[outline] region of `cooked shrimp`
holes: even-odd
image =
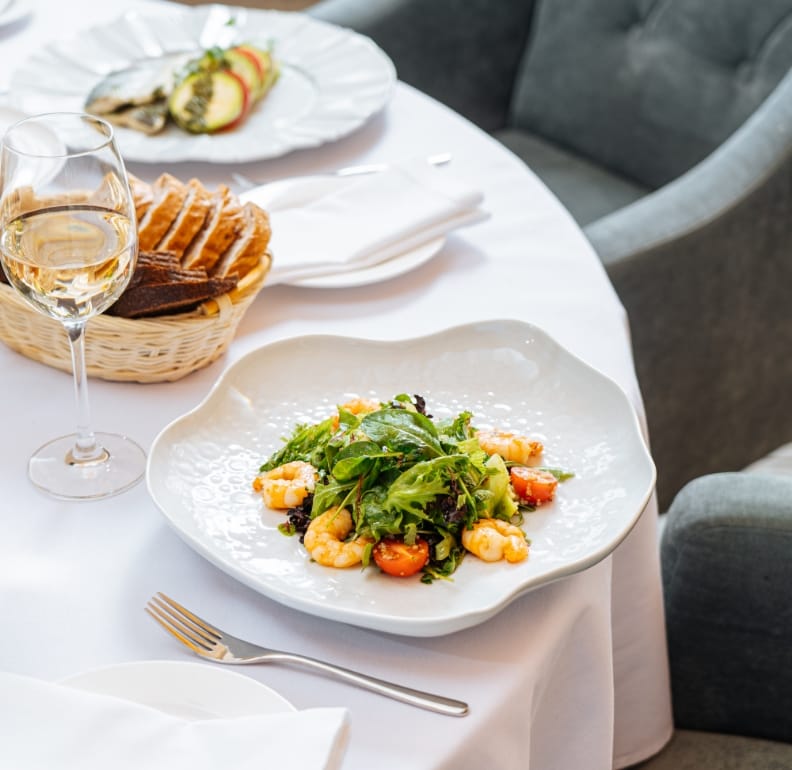
[[[309,463],[301,461],[293,461],[277,467],[256,477],[253,482],[253,489],[260,493],[266,505],[271,508],[282,509],[288,509],[301,505],[307,496],[314,490],[318,474],[315,468]]]
[[[507,431],[497,430],[480,430],[475,434],[480,446],[488,454],[498,454],[506,461],[522,464],[528,464],[530,460],[541,454],[544,446],[538,441],[532,441],[528,437]]]
[[[304,544],[312,559],[323,566],[339,568],[347,568],[360,564],[366,546],[373,541],[368,538],[360,536],[350,541],[344,541],[354,527],[350,512],[345,508],[332,507],[312,520],[305,533]]]
[[[375,399],[367,398],[361,398],[357,397],[339,406],[339,408],[356,415],[365,415],[376,411],[381,408],[380,402]],[[337,429],[339,425],[339,416],[337,413],[333,419],[333,430]]]
[[[463,530],[461,538],[463,546],[469,551],[484,561],[491,562],[498,561],[504,558],[509,562],[518,562],[527,558],[529,547],[523,531],[517,527],[503,520],[492,518],[484,518],[476,522],[472,529]]]

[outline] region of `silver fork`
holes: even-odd
[[[216,628],[163,593],[159,592],[149,600],[145,609],[157,622],[183,644],[198,655],[219,663],[230,664],[251,664],[277,662],[297,665],[318,671],[343,681],[414,706],[450,716],[465,716],[468,712],[468,705],[463,702],[395,684],[306,656],[264,648],[235,637]]]

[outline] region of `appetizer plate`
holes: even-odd
[[[608,555],[629,532],[643,510],[654,488],[655,472],[630,401],[616,384],[565,350],[543,331],[525,323],[504,320],[468,324],[422,338],[390,342],[317,335],[281,341],[251,352],[227,370],[200,406],[163,429],[149,452],[147,479],[150,494],[174,529],[199,553],[235,578],[276,601],[310,614],[373,629],[411,636],[438,636],[482,623],[525,592],[595,564]],[[313,563],[297,538],[284,536],[277,529],[285,515],[265,508],[250,486],[262,461],[280,446],[295,424],[321,420],[353,396],[389,399],[399,393],[422,394],[433,417],[445,417],[469,409],[475,426],[508,428],[537,437],[545,443],[544,464],[571,470],[576,476],[560,485],[555,501],[525,516],[524,529],[532,542],[529,558],[520,564],[485,563],[469,555],[450,579],[425,585],[418,580],[386,577],[375,568],[336,570]]]
[[[295,710],[294,706],[272,689],[243,674],[201,663],[173,661],[140,661],[97,668],[62,679],[60,683],[76,689],[117,697],[154,708],[167,714],[185,719],[230,718],[282,712]]]
[[[316,146],[350,134],[389,102],[397,76],[392,62],[369,38],[300,13],[208,5],[192,7],[166,4],[128,13],[108,24],[87,29],[70,40],[55,41],[29,57],[11,76],[10,99],[14,105],[28,113],[83,110],[88,93],[104,76],[146,58],[158,57],[245,42],[271,47],[281,66],[281,77],[272,90],[237,129],[223,133],[192,135],[170,125],[164,132],[151,136],[123,127],[116,130],[120,149],[126,160],[144,162],[208,161],[221,163],[249,161],[279,156],[295,149]]]

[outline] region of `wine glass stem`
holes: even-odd
[[[107,454],[103,448],[98,445],[94,434],[91,428],[90,407],[88,398],[84,340],[85,336],[85,321],[65,324],[70,344],[77,411],[77,428],[75,445],[67,455],[66,460],[68,464],[79,465],[101,462],[107,459]]]

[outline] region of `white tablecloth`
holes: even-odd
[[[183,659],[186,654],[141,611],[149,596],[161,589],[237,635],[468,701],[472,712],[462,720],[434,715],[309,674],[282,667],[250,668],[244,672],[274,688],[299,708],[345,705],[351,710],[351,739],[345,769],[418,770],[505,768],[605,770],[635,762],[658,750],[671,734],[671,713],[656,539],[656,504],[652,501],[634,529],[613,555],[591,569],[527,594],[484,625],[445,637],[412,639],[359,629],[305,615],[272,602],[211,566],[169,529],[141,485],[122,496],[98,503],[74,504],[52,500],[38,493],[25,478],[27,456],[47,439],[74,429],[71,378],[0,347],[0,378],[4,403],[0,449],[0,614],[0,669],[52,679],[103,665],[143,659]],[[453,235],[439,255],[423,267],[384,283],[352,289],[265,288],[243,320],[231,350],[222,361],[175,384],[143,385],[90,381],[94,427],[129,434],[146,446],[165,424],[198,403],[227,364],[268,341],[317,332],[386,339],[416,336],[472,320],[511,317],[540,325],[567,348],[618,382],[641,410],[625,316],[598,259],[569,215],[527,168],[500,145],[439,104],[400,83],[390,106],[356,133],[330,145],[232,169],[204,164],[172,164],[167,170],[185,179],[195,175],[208,184],[228,180],[231,169],[262,179],[449,150],[457,171],[482,188],[491,219]],[[35,51],[38,44],[117,15],[129,2],[29,0],[34,13],[28,22],[0,32],[0,50],[6,63],[0,85],[6,85],[10,63]],[[131,163],[130,171],[152,180],[162,168]]]

